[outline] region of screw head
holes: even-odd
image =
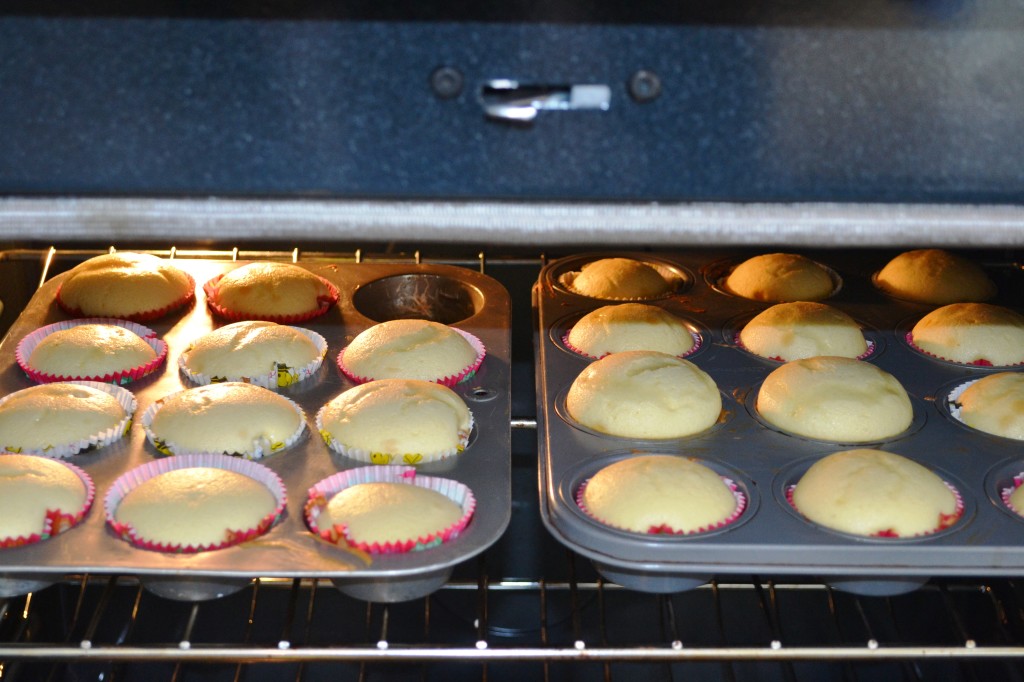
[[[430,76],[430,83],[435,95],[439,98],[444,99],[450,99],[458,96],[462,92],[464,84],[464,78],[462,73],[458,69],[448,66],[441,66],[433,71]]]
[[[631,97],[638,103],[648,103],[658,98],[662,91],[662,84],[659,76],[654,72],[647,70],[639,70],[632,75],[628,84],[628,89]]]

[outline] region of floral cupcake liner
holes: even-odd
[[[264,465],[231,456],[215,454],[185,455],[157,460],[139,466],[125,473],[115,480],[107,491],[104,499],[107,524],[118,536],[134,545],[145,549],[169,553],[191,553],[221,549],[248,541],[265,533],[281,518],[287,503],[287,493],[283,482],[279,476]],[[187,545],[154,541],[139,536],[131,525],[117,521],[115,516],[118,505],[131,490],[150,479],[170,471],[189,468],[217,468],[247,476],[266,486],[275,498],[276,504],[275,509],[262,518],[254,528],[230,530],[224,542],[211,544]]]
[[[193,301],[195,297],[195,280],[189,273],[182,271],[189,281],[189,289],[183,297],[163,307],[122,316],[118,319],[136,322],[145,322],[159,319],[180,308],[184,307]],[[62,283],[58,288],[55,296],[58,306],[68,315],[74,317],[82,317],[86,314],[80,309],[69,307],[61,298]]]
[[[40,328],[24,337],[18,344],[15,351],[16,362],[30,379],[38,383],[47,383],[67,381],[94,381],[124,385],[141,379],[152,373],[165,362],[168,352],[168,346],[152,329],[128,320],[102,317],[103,318],[81,318],[74,320],[54,323]],[[117,372],[102,375],[74,376],[61,376],[45,373],[30,366],[29,359],[37,346],[49,335],[86,324],[103,324],[121,327],[137,335],[155,351],[156,357],[147,363]]]
[[[680,530],[674,529],[666,524],[650,527],[646,532],[633,531],[602,519],[593,513],[586,505],[584,501],[584,494],[590,479],[586,479],[579,487],[576,493],[576,500],[577,505],[583,513],[596,522],[608,527],[632,533],[654,535],[676,535],[685,536],[701,534],[721,529],[733,523],[741,518],[748,505],[748,498],[733,480],[725,476],[720,476],[736,500],[736,506],[732,513],[724,519],[714,524],[690,530]]]
[[[596,356],[588,353],[570,343],[569,338],[572,329],[570,328],[560,337],[565,348],[581,356],[592,359],[600,359],[610,354],[606,353],[601,356]],[[698,333],[691,330],[687,331],[693,340],[693,346],[685,352],[675,356],[684,359],[695,354],[703,346],[703,341],[702,336]]]
[[[318,356],[315,360],[301,367],[295,367],[280,363],[274,363],[273,368],[263,375],[245,376],[217,376],[192,371],[187,367],[185,353],[179,356],[179,369],[191,383],[202,385],[227,382],[239,382],[251,384],[274,390],[304,381],[314,375],[320,368],[326,355],[328,345],[326,339],[318,333],[311,330],[299,327],[291,327],[310,339],[317,348]]]
[[[905,336],[906,343],[914,350],[926,356],[950,363],[966,367],[979,367],[983,368],[998,367],[1017,367],[1024,366],[1024,363],[1014,363],[1007,365],[996,365],[990,361],[984,358],[968,362],[963,362],[950,359],[923,349],[914,342],[912,332],[907,332]]]
[[[432,381],[451,388],[473,377],[483,362],[486,355],[486,350],[481,340],[473,334],[457,328],[450,327],[459,334],[473,347],[476,355],[472,363],[455,374],[450,376],[433,378]],[[367,377],[356,374],[349,370],[344,363],[344,355],[347,347],[341,350],[336,359],[336,363],[339,369],[345,376],[356,384],[360,384],[377,379],[385,378],[387,377]],[[395,377],[399,378],[410,378],[408,377]]]
[[[309,489],[305,509],[306,522],[313,533],[325,541],[372,554],[393,554],[424,550],[454,540],[469,523],[475,510],[476,500],[472,492],[466,485],[450,479],[428,476],[419,476],[413,467],[394,466],[362,467],[340,472],[320,481]],[[348,537],[346,528],[342,525],[322,529],[317,523],[319,516],[332,497],[343,489],[365,483],[378,482],[403,483],[433,490],[445,496],[460,506],[463,513],[459,520],[447,527],[426,535],[401,541],[378,543],[357,542]]]
[[[41,531],[27,536],[5,537],[0,537],[0,549],[24,546],[34,544],[43,541],[67,531],[82,521],[91,509],[95,496],[95,486],[92,479],[84,470],[68,462],[59,462],[74,472],[82,482],[85,487],[86,493],[85,500],[81,508],[73,512],[69,512],[59,509],[47,510]]]
[[[120,440],[129,431],[137,405],[136,397],[128,390],[111,384],[92,381],[69,381],[68,383],[90,387],[113,396],[123,408],[126,416],[110,428],[76,441],[53,446],[44,450],[32,450],[0,445],[7,452],[37,455],[55,459],[64,459],[90,449],[99,449]],[[0,398],[0,406],[27,390],[33,389],[24,389]]]
[[[219,452],[215,453],[201,450],[193,450],[176,445],[172,442],[158,437],[152,430],[152,423],[155,416],[169,399],[186,391],[180,391],[167,395],[151,404],[143,414],[141,418],[141,422],[147,438],[151,445],[162,454],[176,457],[196,455],[207,455],[214,454],[249,460],[255,460],[284,450],[296,443],[303,434],[306,428],[306,416],[302,408],[294,401],[284,396],[280,396],[289,403],[299,416],[300,423],[296,431],[283,441],[279,442],[270,442],[265,439],[253,440],[253,451],[241,453]]]
[[[203,289],[208,307],[219,317],[232,322],[251,320],[273,321],[282,324],[292,324],[309,320],[323,315],[339,300],[340,294],[338,287],[323,277],[318,277],[328,290],[327,295],[317,297],[317,306],[313,311],[289,315],[264,315],[234,311],[223,307],[216,302],[217,285],[225,274],[220,274],[210,279],[203,285]]]
[[[782,358],[777,356],[772,357],[763,356],[746,347],[742,342],[740,336],[740,332],[736,332],[733,339],[736,346],[741,349],[753,355],[777,362],[788,362]],[[875,342],[871,339],[865,338],[867,350],[853,359],[864,360],[869,358],[874,354],[876,346]]]

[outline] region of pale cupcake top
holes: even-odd
[[[929,533],[950,525],[959,513],[958,501],[953,493],[935,473],[915,462],[898,455],[874,449],[858,449],[834,453],[814,463],[793,489],[792,500],[797,510],[811,521],[835,530],[863,536],[905,537]]]
[[[567,394],[566,407],[570,416],[582,425],[605,434],[630,438],[653,439],[679,438],[699,433],[709,428],[717,422],[722,409],[721,396],[713,379],[692,363],[668,354],[646,351],[630,351],[609,355],[592,363],[575,379]]]
[[[190,277],[168,261],[148,254],[118,252],[94,257],[69,270],[59,292],[60,301],[65,308],[79,311],[86,316],[133,317],[167,308],[173,304],[184,304],[191,295],[194,285]]]
[[[320,351],[312,340],[296,328],[267,321],[241,321],[221,327],[194,340],[182,354],[186,368],[194,373],[217,377],[235,378],[259,376],[270,372],[277,366],[302,367],[320,358]]]
[[[452,390],[436,383],[419,380],[385,379],[362,384],[346,391],[329,402],[321,413],[322,429],[333,440],[348,448],[356,448],[373,454],[396,455],[454,452],[463,448],[472,426],[470,411],[463,400]]]
[[[0,458],[0,539],[26,537],[43,532],[47,513],[53,510],[72,516],[82,511],[87,499],[88,491],[82,480],[73,470],[57,461],[38,456],[3,454]]]
[[[258,316],[285,316],[310,314],[320,308],[322,300],[330,295],[330,289],[320,277],[297,265],[275,262],[256,262],[239,267],[223,275],[215,285],[215,303],[231,313]]]
[[[41,452],[87,439],[117,426],[127,415],[120,402],[113,395],[93,387],[69,383],[51,383],[31,387],[12,394],[0,405],[0,446],[12,451],[24,450]]]
[[[690,330],[682,320],[659,307],[640,303],[624,303],[601,307],[585,315],[570,330],[567,339],[569,344],[591,356],[600,357],[610,353],[637,350],[657,351],[673,355],[683,355],[692,349],[695,342]]]
[[[815,301],[827,298],[832,295],[835,285],[829,271],[817,263],[801,255],[785,253],[773,253],[753,257],[739,264],[725,279],[724,288],[739,296],[753,300],[770,302]]]
[[[218,545],[230,542],[234,535],[258,527],[263,519],[277,508],[277,501],[272,493],[264,484],[244,474],[213,467],[196,467],[171,470],[144,481],[129,491],[114,510],[115,521],[130,525],[141,540],[158,544],[191,546]]]
[[[756,410],[766,421],[787,432],[820,440],[854,443],[882,440],[896,436],[910,427],[913,419],[913,410],[907,393],[896,378],[872,364],[848,358],[824,356],[792,361],[777,368],[766,377],[756,397]]]
[[[608,299],[639,300],[656,298],[670,293],[674,288],[674,283],[668,280],[659,270],[644,262],[629,258],[606,258],[590,262],[582,266],[579,272],[566,273],[562,278],[563,284],[576,293],[591,297]]]
[[[150,363],[158,354],[144,339],[124,327],[108,324],[83,324],[50,333],[37,344],[28,358],[29,367],[50,375],[61,377],[102,376],[121,372]]]
[[[463,515],[461,506],[441,493],[431,489],[406,483],[382,482],[367,482],[342,489],[330,499],[317,520],[319,528],[324,529],[343,524],[347,530],[347,537],[351,542],[373,544],[405,541],[439,533],[460,520]]]
[[[377,324],[358,334],[343,352],[342,363],[352,375],[369,379],[400,378],[433,381],[457,375],[476,361],[477,351],[462,335],[448,326],[432,321],[417,319],[398,319]]]
[[[709,530],[728,521],[737,512],[737,498],[719,475],[708,467],[686,458],[666,455],[647,455],[630,457],[603,468],[587,482],[581,501],[589,514],[602,523],[638,533],[659,532],[688,533]]]
[[[961,302],[978,302],[990,299],[997,293],[997,287],[980,266],[969,260],[941,249],[923,249],[904,252],[895,257],[878,272],[875,278],[876,286],[894,297],[918,302],[939,305]]]
[[[912,329],[913,343],[924,351],[950,361],[968,364],[987,364],[1000,366],[1024,363],[1024,316],[1007,308],[983,303],[956,303],[939,308],[924,316]]]
[[[958,398],[960,419],[969,426],[987,433],[1024,441],[1024,374],[1008,372],[990,375],[971,384]]]
[[[846,313],[822,303],[801,301],[776,304],[757,315],[745,325],[739,336],[741,342],[748,350],[762,357],[786,361],[826,355],[856,358],[867,352],[868,347],[859,325]]]

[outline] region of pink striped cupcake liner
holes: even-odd
[[[451,327],[456,332],[460,334],[473,348],[476,353],[475,358],[472,363],[453,375],[433,378],[429,380],[451,388],[473,377],[483,362],[486,355],[486,350],[481,340],[473,334],[457,328]],[[360,384],[377,379],[390,378],[412,378],[410,377],[366,377],[354,373],[344,364],[344,355],[347,347],[341,350],[336,359],[336,363],[339,369],[345,376],[356,384]]]
[[[282,324],[293,324],[309,320],[324,315],[339,299],[340,295],[339,288],[323,277],[318,277],[328,290],[328,294],[317,297],[317,307],[309,312],[289,315],[264,315],[234,311],[220,305],[217,301],[217,285],[225,274],[221,274],[210,279],[203,286],[203,290],[206,296],[207,305],[217,316],[232,322],[250,320],[272,321]]]
[[[1019,509],[1012,504],[1011,499],[1012,494],[1024,483],[1024,471],[1013,476],[1013,483],[1012,487],[1007,487],[1000,490],[1000,498],[1007,508],[1019,516],[1024,516],[1024,509]]]
[[[318,333],[301,327],[291,327],[311,340],[318,350],[318,357],[313,361],[301,367],[297,367],[275,362],[272,368],[265,374],[251,376],[213,375],[191,371],[187,365],[187,351],[179,356],[179,369],[190,382],[199,385],[227,382],[239,382],[251,384],[274,390],[298,383],[312,377],[320,368],[326,355],[328,345],[326,339]]]
[[[17,547],[34,544],[48,539],[71,529],[83,520],[91,508],[95,497],[95,486],[90,476],[79,467],[67,462],[59,462],[74,472],[85,486],[86,494],[85,500],[81,508],[73,511],[58,509],[47,510],[41,530],[37,533],[25,536],[7,537],[0,537],[0,548],[6,548]],[[0,453],[0,457],[6,456]]]

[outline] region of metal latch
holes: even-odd
[[[499,79],[486,82],[481,89],[481,101],[486,116],[500,120],[518,122],[532,122],[540,111],[597,110],[608,110],[610,106],[611,90],[608,85],[596,84],[564,85],[522,85],[515,80]]]

